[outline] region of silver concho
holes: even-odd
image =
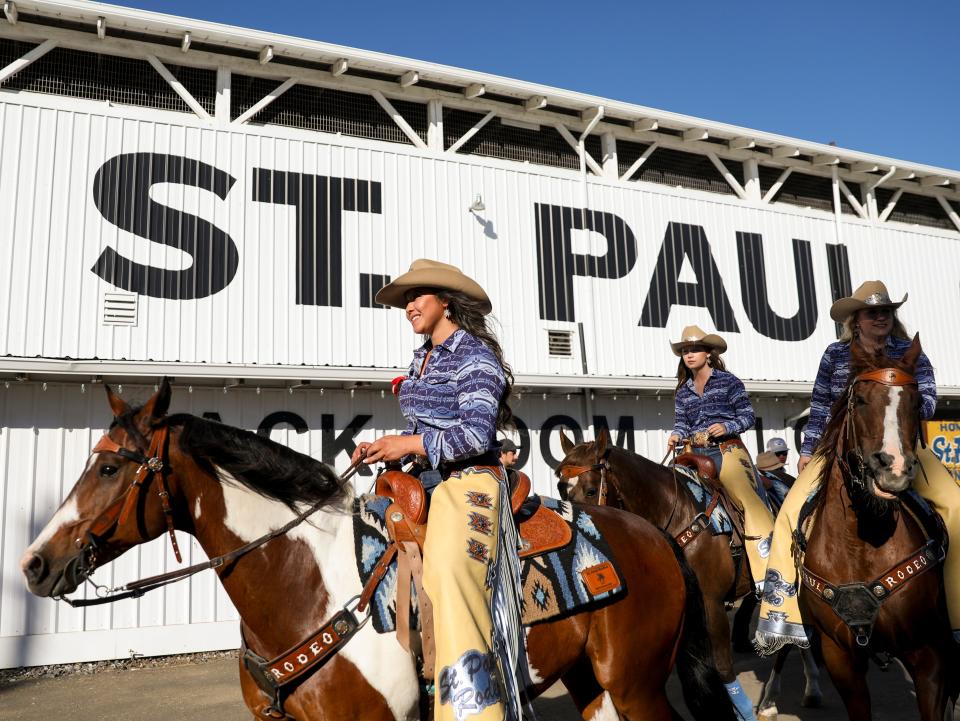
[[[867,305],[890,305],[891,303],[889,296],[879,293],[874,293],[867,297],[864,301]]]
[[[442,669],[438,676],[439,701],[441,705],[450,703],[458,721],[463,721],[466,717],[480,713],[485,708],[502,701],[497,662],[492,653],[482,653],[476,650],[469,650],[463,654],[457,662]]]

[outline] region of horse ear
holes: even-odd
[[[564,454],[569,454],[571,450],[575,447],[575,443],[567,436],[565,431],[561,428],[559,432],[560,434],[560,440],[561,448]]]
[[[164,377],[157,392],[146,402],[140,412],[140,417],[153,420],[159,419],[166,415],[168,410],[171,398],[171,387],[168,379]]]
[[[600,430],[596,437],[595,444],[595,449],[598,456],[603,456],[610,442],[610,436],[609,431],[604,425]]]
[[[909,368],[911,372],[915,369],[916,364],[919,357],[922,352],[922,348],[919,337],[919,332],[914,337],[909,347],[902,358],[902,362],[905,367]]]
[[[115,394],[110,386],[105,384],[104,387],[110,405],[115,418],[118,418],[130,410],[129,406],[119,395]]]

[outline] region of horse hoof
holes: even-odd
[[[766,721],[777,721],[778,717],[778,708],[774,705],[769,707],[757,710],[757,716],[759,720]]]
[[[801,706],[807,708],[817,708],[821,707],[822,703],[822,696],[818,695],[805,695],[801,702]]]

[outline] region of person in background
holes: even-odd
[[[515,464],[517,460],[518,448],[514,441],[508,438],[504,438],[500,440],[500,460],[502,465],[509,472]]]
[[[789,453],[789,449],[786,440],[780,437],[775,437],[768,440],[766,447],[766,451],[774,454],[786,465]]]

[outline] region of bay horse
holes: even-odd
[[[21,567],[31,593],[60,598],[74,591],[96,569],[133,547],[176,529],[193,535],[211,560],[230,553],[216,571],[240,616],[246,647],[268,659],[286,652],[351,603],[362,592],[353,539],[354,490],[324,464],[250,432],[186,414],[166,415],[171,393],[167,382],[140,408],[131,408],[108,388],[107,395],[114,419],[107,433],[95,447],[75,487],[21,559]],[[688,707],[697,720],[737,718],[713,663],[701,600],[695,577],[675,544],[642,519],[616,510],[597,508],[590,515],[614,551],[627,591],[614,601],[527,628],[529,695],[530,699],[561,679],[584,719],[640,721],[678,719],[665,694],[666,680],[676,664]],[[422,717],[421,686],[416,662],[392,634],[378,634],[369,622],[284,700],[285,718],[379,721]],[[240,680],[244,702],[256,718],[265,719],[270,704],[241,661]],[[239,549],[268,534],[272,540],[238,556]]]
[[[920,434],[920,394],[913,374],[922,348],[917,335],[899,362],[869,353],[852,342],[850,380],[845,394],[835,404],[817,452],[824,465],[815,504],[815,521],[806,543],[798,598],[804,623],[811,624],[820,632],[824,660],[852,721],[868,721],[872,716],[866,673],[870,659],[883,652],[900,660],[913,680],[922,721],[942,721],[949,700],[957,697],[956,651],[947,615],[939,553],[924,550],[929,538],[915,516],[904,507],[901,495],[910,489],[921,466],[914,449]],[[929,567],[928,572],[904,574],[909,580],[890,587],[880,579],[898,575],[896,568],[919,551],[926,557],[914,568]],[[873,611],[876,615],[872,625],[866,621]],[[845,612],[852,626],[840,618]]]
[[[556,470],[559,494],[566,500],[589,505],[609,505],[639,515],[672,537],[688,529],[700,511],[682,478],[678,478],[673,470],[626,449],[613,446],[607,429],[602,427],[595,440],[576,444],[561,430],[560,441],[565,456]],[[716,666],[726,684],[735,680],[729,620],[726,611],[726,604],[753,592],[754,585],[744,556],[738,565],[732,557],[729,537],[705,531],[683,549],[697,577],[704,599],[708,628]],[[759,717],[773,721],[777,716],[776,702],[779,691],[779,674],[790,648],[785,648],[778,654],[773,672],[764,687],[763,697],[758,706]],[[802,702],[804,707],[818,707],[822,701],[817,662],[810,650],[802,649],[806,685]],[[564,478],[562,469],[573,466],[591,469],[573,478]],[[600,467],[604,464],[605,478],[601,479]]]

